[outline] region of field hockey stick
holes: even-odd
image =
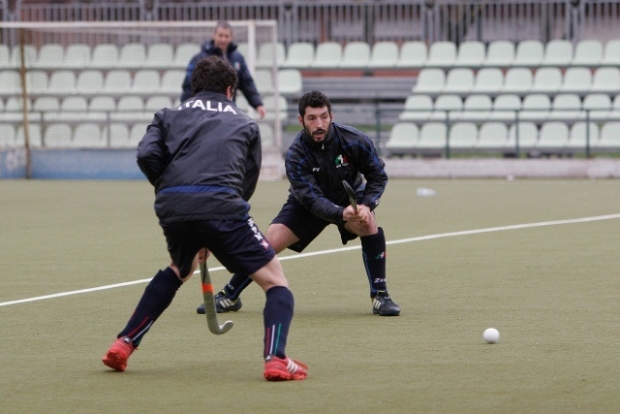
[[[350,185],[346,180],[343,180],[342,183],[348,195],[350,204],[353,206],[355,213],[357,213],[357,199],[355,191],[353,189]]]
[[[220,335],[229,331],[233,326],[233,321],[226,321],[223,325],[219,325],[217,318],[216,306],[214,296],[214,292],[213,287],[208,269],[206,265],[206,260],[200,264],[201,280],[202,290],[205,308],[205,312],[209,330],[212,334]]]

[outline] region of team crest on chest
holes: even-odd
[[[348,159],[346,155],[339,154],[335,159],[335,164],[336,168],[339,168],[343,166],[348,166],[349,164]]]

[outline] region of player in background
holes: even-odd
[[[192,58],[187,67],[187,72],[182,87],[183,91],[181,97],[181,103],[192,96],[191,85],[191,79],[192,73],[198,61],[209,56],[218,56],[229,62],[232,67],[236,70],[238,79],[238,87],[241,91],[250,105],[258,112],[260,119],[265,117],[266,111],[254,81],[243,56],[237,49],[237,44],[233,42],[233,33],[232,26],[226,21],[221,20],[217,23],[213,31],[211,40],[204,42],[201,46],[201,51]],[[237,93],[233,90],[233,101]]]
[[[248,274],[266,293],[264,312],[264,377],[271,381],[305,379],[307,374],[307,365],[287,357],[285,350],[295,302],[278,258],[249,215],[249,200],[255,190],[261,166],[261,140],[257,123],[238,109],[232,100],[237,78],[235,70],[220,57],[209,57],[198,62],[192,74],[191,84],[194,96],[175,109],[163,109],[156,113],[138,147],[137,160],[140,168],[155,189],[155,211],[165,236],[172,263],[166,268],[157,272],[146,288],[135,310],[102,359],[103,363],[117,371],[125,371],[129,357],[139,345],[153,324],[170,304],[181,285],[191,277],[199,260],[205,260],[209,250],[230,272]]]
[[[288,199],[268,228],[266,238],[278,254],[286,248],[299,252],[303,251],[328,225],[334,224],[338,227],[343,245],[359,236],[361,240],[363,261],[370,286],[370,295],[373,313],[383,316],[399,316],[400,308],[389,296],[386,283],[386,243],[383,229],[377,225],[374,212],[385,189],[388,179],[383,162],[379,157],[371,140],[363,133],[351,127],[333,122],[333,115],[329,99],[320,91],[311,91],[302,96],[298,104],[298,119],[303,129],[295,138],[286,155],[285,167],[290,186]],[[235,273],[229,282],[215,297],[218,313],[240,310],[242,304],[239,295],[251,281],[245,274]],[[358,202],[357,212],[349,203],[348,196],[342,184],[344,179],[356,190]],[[204,304],[197,308],[197,313],[205,313]]]

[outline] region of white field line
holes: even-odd
[[[389,245],[416,242],[451,237],[463,236],[495,232],[515,230],[539,227],[581,223],[606,220],[619,219],[620,214],[611,214],[607,215],[552,221],[522,224],[478,229],[436,234],[389,241],[386,243]],[[23,299],[4,302],[0,302],[0,307],[44,300],[111,289],[150,282],[151,278],[150,278],[79,290],[34,297]],[[282,261],[287,260],[299,259],[308,257],[343,252],[360,249],[360,245],[291,255],[278,258]],[[208,269],[214,271],[224,270],[224,266]],[[199,274],[198,270],[193,274]]]

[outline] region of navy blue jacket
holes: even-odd
[[[324,142],[316,143],[303,131],[297,135],[286,154],[285,161],[286,174],[291,185],[289,192],[302,206],[316,216],[333,223],[342,223],[342,213],[349,204],[348,196],[342,184],[342,180],[346,180],[358,192],[358,203],[368,206],[372,211],[378,204],[387,184],[388,178],[384,168],[385,164],[379,157],[372,141],[362,132],[349,126],[332,123]],[[363,177],[367,182],[364,187]]]
[[[237,45],[232,41],[228,46],[226,56],[225,57],[237,73],[238,81],[237,89],[241,90],[251,107],[256,108],[263,105],[262,101],[253,79],[243,56],[237,49]],[[215,47],[213,40],[202,43],[201,51],[193,57],[188,65],[186,76],[182,84],[183,91],[181,98],[181,103],[192,96],[191,87],[191,76],[194,68],[198,61],[206,57],[213,56],[223,57],[222,52],[219,48]]]
[[[250,206],[247,202],[255,191],[261,166],[261,141],[258,124],[222,94],[202,91],[175,109],[163,109],[157,112],[138,146],[137,161],[141,170],[156,190],[155,211],[161,223],[201,220],[247,220]]]

